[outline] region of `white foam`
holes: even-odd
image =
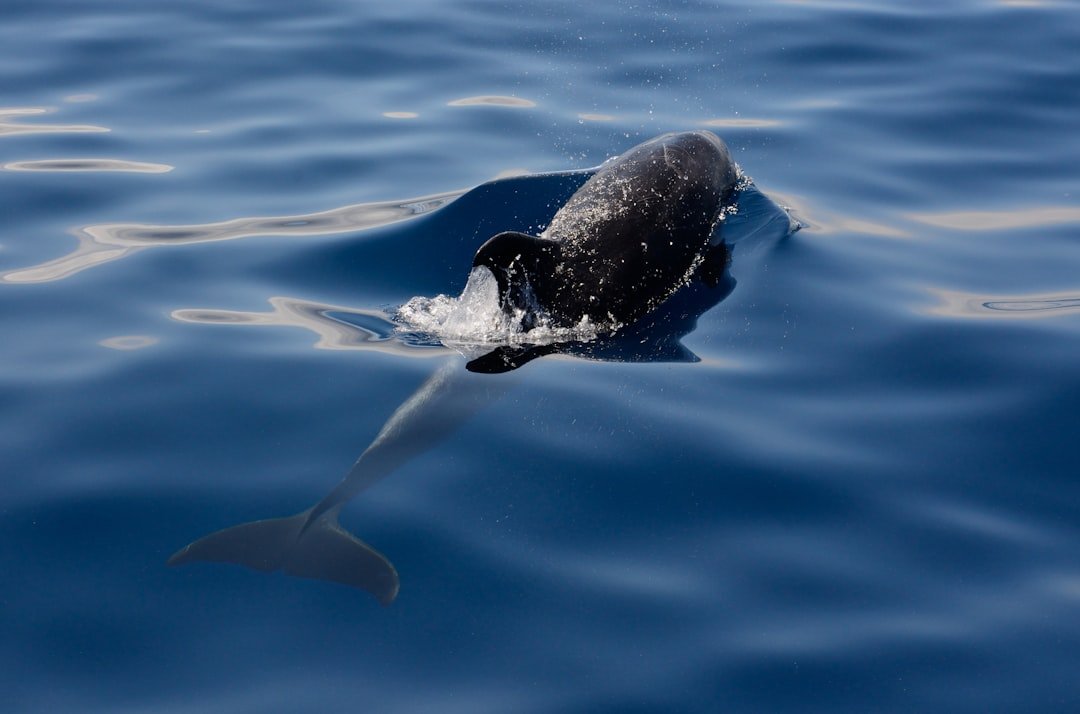
[[[481,266],[473,269],[461,295],[457,297],[441,295],[431,298],[418,296],[412,298],[398,309],[397,318],[402,325],[401,330],[422,332],[436,338],[444,344],[459,349],[474,345],[479,347],[518,344],[540,345],[571,341],[591,341],[597,337],[600,327],[583,318],[581,322],[569,328],[554,326],[543,312],[528,313],[519,309],[504,310],[501,304],[497,281],[489,269]]]

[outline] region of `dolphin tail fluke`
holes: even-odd
[[[249,522],[209,534],[177,551],[168,561],[169,566],[201,561],[234,563],[265,572],[280,570],[294,576],[336,582],[366,590],[386,606],[396,598],[399,585],[397,570],[385,557],[341,527],[335,514],[327,513],[309,522],[310,510],[289,517]]]

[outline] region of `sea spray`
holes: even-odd
[[[501,345],[522,344],[544,345],[572,341],[586,342],[595,339],[599,333],[616,329],[618,325],[596,325],[586,318],[572,327],[555,327],[538,306],[528,309],[504,308],[495,276],[486,268],[481,266],[473,269],[460,296],[413,297],[399,308],[396,315],[401,331],[418,331],[434,337],[446,345],[470,353],[472,347],[483,349]]]

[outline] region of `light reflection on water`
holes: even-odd
[[[125,335],[107,338],[102,340],[97,344],[110,349],[125,351],[135,350],[155,345],[159,342],[158,338],[142,335]]]
[[[973,232],[984,232],[1047,227],[1080,222],[1080,207],[1064,206],[1037,206],[1017,209],[986,211],[951,211],[902,214],[904,219],[926,225],[958,231]],[[917,233],[900,227],[840,213],[822,206],[819,201],[812,202],[801,196],[769,189],[768,193],[781,204],[791,209],[805,223],[805,227],[813,232],[830,234],[839,232],[872,235],[881,237],[902,239],[917,237]]]
[[[326,350],[371,350],[403,356],[420,357],[437,357],[446,355],[445,349],[411,345],[393,337],[396,325],[385,312],[323,303],[295,298],[279,296],[268,298],[273,310],[267,312],[239,311],[215,309],[180,309],[172,312],[170,317],[182,322],[208,324],[251,325],[304,328],[316,334],[318,338],[313,347]]]
[[[489,106],[530,108],[536,106],[536,102],[522,98],[510,96],[485,95],[479,96],[466,97],[450,101],[447,105],[452,107],[469,106]]]
[[[69,158],[65,159],[35,160],[11,162],[1,165],[0,168],[11,171],[72,172],[123,172],[146,173],[165,173],[173,171],[175,167],[170,165],[164,164],[100,158]]]
[[[909,213],[906,217],[914,221],[938,227],[967,231],[991,231],[1041,227],[1080,222],[1080,207],[1072,206],[1036,206],[1036,207],[988,211],[957,211],[933,213]]]
[[[99,133],[110,132],[109,128],[93,125],[71,124],[23,124],[10,118],[39,115],[49,113],[51,109],[43,107],[13,107],[11,108],[0,108],[0,136],[35,134],[78,133]]]
[[[911,234],[900,228],[859,217],[847,215],[822,207],[819,201],[813,202],[799,195],[778,192],[770,188],[765,192],[796,218],[802,227],[811,232],[822,234],[848,233],[870,235],[887,238],[909,238]]]
[[[1080,290],[1070,293],[1050,293],[1019,295],[984,295],[929,287],[929,292],[938,298],[939,303],[926,310],[927,314],[942,316],[975,319],[1014,319],[1029,320],[1080,314]]]
[[[172,226],[129,223],[102,224],[73,229],[78,245],[71,253],[35,266],[17,269],[0,274],[0,281],[11,283],[39,283],[63,279],[88,268],[125,257],[143,249],[174,245],[231,240],[256,236],[275,235],[279,236],[324,235],[364,230],[384,226],[424,214],[446,205],[465,192],[453,191],[404,200],[355,204],[317,213],[271,217],[246,217],[211,223]]]
[[[705,126],[721,128],[764,128],[781,126],[784,122],[775,119],[730,117],[732,118],[716,118],[703,121],[702,124]]]

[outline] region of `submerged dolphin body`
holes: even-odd
[[[508,386],[508,381],[469,374],[458,368],[453,360],[438,370],[410,397],[393,414],[337,487],[314,506],[293,516],[251,522],[214,532],[180,549],[168,561],[169,566],[199,561],[229,562],[268,572],[281,570],[290,575],[337,582],[366,590],[384,604],[392,602],[398,593],[398,575],[390,560],[339,526],[338,515],[343,506],[357,494],[451,434],[473,414],[497,398]]]
[[[526,326],[544,318],[556,327],[572,327],[585,320],[609,333],[653,310],[689,280],[711,250],[726,262],[726,245],[709,246],[713,231],[734,191],[739,174],[724,142],[709,131],[664,134],[632,149],[603,165],[560,209],[540,237],[509,231],[491,237],[478,251],[472,265],[489,268],[498,283],[504,309],[517,311],[525,316]]]
[[[526,321],[546,320],[557,326],[574,326],[585,320],[603,328],[596,342],[498,349],[467,364],[472,372],[506,372],[544,354],[561,351],[593,358],[697,360],[678,340],[693,329],[698,316],[729,293],[735,282],[723,279],[729,256],[724,242],[711,243],[712,234],[735,188],[738,173],[723,142],[707,131],[659,136],[606,163],[565,203],[540,237],[506,231],[493,237],[475,254],[474,266],[490,269],[499,286],[503,310],[520,310]],[[342,583],[368,591],[385,605],[394,600],[400,587],[396,569],[384,556],[340,527],[337,515],[350,499],[418,454],[434,446],[509,387],[507,379],[470,374],[448,362],[397,409],[336,488],[314,506],[293,516],[246,523],[212,533],[182,548],[169,559],[170,566],[199,561],[230,562],[261,570]],[[704,278],[690,306],[668,299],[696,275]],[[625,336],[639,352],[627,353],[618,338]]]

